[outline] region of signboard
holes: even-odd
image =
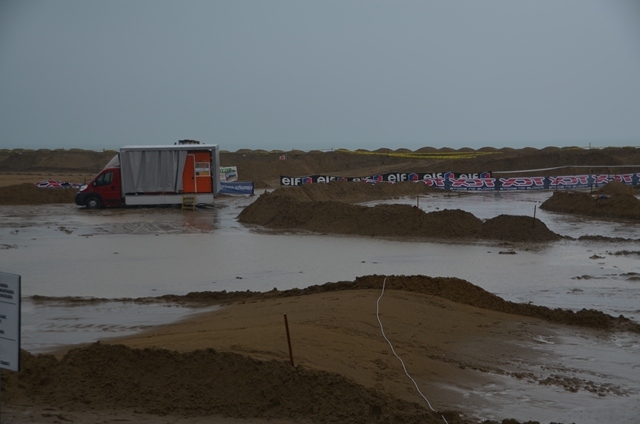
[[[327,183],[333,181],[346,181],[376,183],[381,182],[385,182],[392,183],[409,181],[416,182],[423,182],[428,183],[434,180],[448,181],[451,179],[467,179],[471,180],[476,179],[489,180],[493,178],[490,172],[472,173],[462,174],[464,173],[443,172],[438,173],[386,173],[360,177],[331,176],[323,175],[312,175],[300,177],[280,176],[280,184],[283,186],[295,186],[314,183]]]
[[[219,168],[220,176],[220,181],[226,181],[230,182],[237,181],[238,175],[237,166],[229,166],[225,167],[221,167]]]
[[[477,191],[498,190],[573,189],[584,189],[603,186],[610,181],[616,180],[630,186],[640,186],[640,173],[608,175],[590,174],[562,176],[549,176],[496,178],[489,172],[464,174],[445,172],[443,173],[388,173],[362,177],[349,177],[318,175],[313,175],[298,177],[280,176],[280,185],[285,186],[297,186],[316,183],[328,183],[332,181],[346,181],[374,183],[392,183],[410,181],[448,190],[472,190]]]
[[[21,275],[0,272],[0,368],[16,371],[20,371],[20,344],[21,324],[20,320],[21,314]]]
[[[210,176],[210,163],[208,162],[196,162],[195,167],[195,175],[199,177],[206,176]]]
[[[220,194],[231,194],[250,195],[254,194],[254,182],[234,182],[220,181]]]

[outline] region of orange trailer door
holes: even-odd
[[[208,151],[190,151],[187,156],[183,174],[183,193],[212,193],[211,165],[211,153]]]

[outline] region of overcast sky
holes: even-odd
[[[306,150],[340,148],[358,149],[441,147],[455,148],[576,146],[640,146],[640,0],[537,0],[403,1],[347,0],[173,1],[151,0],[0,0],[0,148],[77,148],[101,150],[136,144],[171,144],[184,138],[219,144],[223,150],[254,149]]]

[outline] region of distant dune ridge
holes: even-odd
[[[540,172],[536,175],[570,175],[578,173],[601,173],[640,172],[640,148],[633,147],[594,149],[548,147],[540,150],[531,148],[517,149],[504,148],[496,149],[488,147],[476,150],[425,147],[412,152],[407,149],[379,149],[374,152],[362,149],[366,154],[344,150],[315,151],[305,152],[294,150],[287,152],[240,149],[234,152],[227,146],[221,145],[222,150],[220,156],[222,166],[237,166],[240,181],[254,181],[256,188],[278,187],[280,175],[300,176],[318,174],[349,176],[364,176],[387,172],[447,172],[476,173],[488,171],[510,171],[564,167],[568,168]],[[55,174],[93,175],[99,172],[117,152],[110,150],[100,152],[76,149],[67,150],[58,149],[54,150],[0,150],[0,178],[8,174],[24,173],[41,175],[33,181],[19,181],[24,182],[36,182]],[[616,166],[639,165],[634,168],[616,168]],[[571,168],[571,166],[592,166],[593,168]],[[464,156],[470,152],[474,152],[478,155]],[[0,186],[6,185],[0,179]]]

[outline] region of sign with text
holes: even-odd
[[[254,182],[236,182],[220,181],[220,193],[223,194],[254,195]]]
[[[618,174],[614,175],[604,174],[593,174],[558,176],[519,177],[499,178],[495,177],[489,172],[463,174],[448,172],[441,173],[387,173],[364,177],[348,177],[317,175],[313,175],[298,177],[280,176],[280,185],[285,186],[297,186],[315,183],[328,183],[332,181],[346,181],[374,183],[393,183],[407,181],[422,183],[447,190],[464,190],[481,191],[498,190],[575,189],[597,188],[605,185],[610,181],[615,180],[630,186],[640,186],[640,173]]]
[[[228,166],[226,167],[221,167],[219,168],[220,176],[220,181],[224,181],[231,182],[237,181],[238,177],[238,175],[237,166]]]
[[[20,320],[21,316],[21,275],[0,272],[0,368],[16,371],[20,371],[20,346],[21,324]]]

